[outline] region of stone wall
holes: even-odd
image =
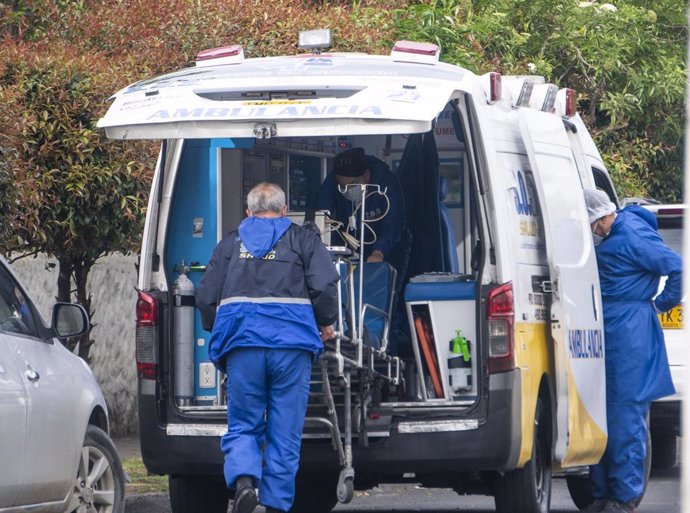
[[[135,267],[136,255],[124,256],[119,253],[101,259],[94,265],[89,278],[89,290],[93,297],[92,306],[94,313],[92,337],[95,342],[90,351],[91,360],[90,365],[106,399],[110,413],[112,435],[120,436],[138,432],[137,405],[137,382],[135,358],[135,333],[136,275]],[[43,255],[36,258],[28,257],[13,262],[12,268],[18,276],[47,322],[50,318],[50,310],[57,294],[57,268],[47,270],[47,264],[58,262]]]

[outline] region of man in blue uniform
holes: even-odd
[[[409,257],[410,239],[406,225],[404,200],[398,179],[390,170],[386,163],[372,156],[366,155],[362,148],[353,148],[335,156],[333,174],[328,175],[322,184],[315,206],[316,210],[328,210],[335,219],[342,223],[345,231],[356,239],[360,240],[361,200],[360,187],[346,187],[350,185],[367,184],[378,185],[385,196],[368,189],[365,203],[365,219],[370,229],[365,229],[363,253],[367,262],[377,262],[388,261],[398,272],[399,279],[403,279]]]
[[[256,485],[259,490],[259,499],[269,513],[287,512],[293,504],[303,427],[309,391],[311,362],[322,350],[322,342],[333,337],[333,324],[337,317],[337,273],[328,253],[318,236],[312,231],[295,225],[285,216],[287,211],[284,192],[276,184],[262,183],[252,189],[247,196],[247,218],[216,246],[196,295],[204,328],[212,331],[209,346],[209,355],[214,364],[227,374],[228,432],[222,437],[221,447],[225,455],[224,471],[227,487],[236,489],[232,513],[251,513],[257,505]]]
[[[682,258],[665,245],[658,233],[655,215],[636,205],[616,212],[615,206],[604,192],[597,190],[584,190],[594,240],[602,294],[606,348],[605,361],[606,367],[608,444],[600,463],[590,467],[590,484],[595,501],[584,512],[635,513],[634,501],[644,492],[644,462],[646,451],[647,427],[646,421],[651,401],[674,393],[662,331],[657,313],[668,311],[681,301],[682,275]],[[662,292],[657,296],[661,276],[668,277]]]

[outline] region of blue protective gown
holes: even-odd
[[[594,497],[614,499],[623,502],[631,501],[643,494],[647,430],[646,419],[651,401],[674,393],[662,329],[656,313],[669,310],[680,302],[682,283],[682,258],[666,246],[656,230],[656,220],[652,214],[639,207],[628,207],[618,213],[610,233],[596,248],[603,304],[606,351],[605,360],[606,368],[608,441],[606,451],[600,463],[590,468],[590,480]],[[661,276],[668,276],[663,292],[655,300]]]
[[[317,325],[332,325],[338,316],[337,289],[338,274],[326,249],[315,233],[293,224],[286,218],[266,218],[250,217],[221,241],[215,249],[196,294],[204,328],[212,330],[208,354],[215,365],[227,373],[228,431],[221,439],[221,448],[225,455],[224,471],[227,487],[232,488],[240,476],[251,476],[258,486],[261,504],[288,512],[293,502],[295,477],[298,469],[302,430],[307,406],[312,358],[323,349]]]

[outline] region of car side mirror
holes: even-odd
[[[86,332],[90,325],[87,312],[81,305],[72,303],[55,303],[52,309],[51,327],[56,333],[58,338],[66,338],[78,336]]]

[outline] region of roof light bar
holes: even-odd
[[[195,59],[197,67],[213,66],[223,64],[230,64],[242,62],[244,58],[243,46],[239,45],[230,45],[232,46],[218,47],[201,51],[197,54]]]
[[[434,64],[438,63],[440,54],[440,47],[434,44],[402,40],[396,42],[391,52],[391,56],[395,61],[414,62],[429,64]]]
[[[517,107],[525,107],[529,105],[529,101],[533,91],[535,84],[534,80],[530,78],[526,78],[523,82],[522,86],[515,105]]]
[[[501,77],[502,87],[501,96],[509,100],[513,108],[528,107],[532,98],[534,89],[545,82],[544,77],[537,75],[506,75]],[[490,78],[488,87],[490,88]]]
[[[537,109],[546,112],[550,113],[554,112],[554,107],[556,100],[556,96],[558,92],[558,87],[553,84],[543,84],[535,86],[529,103],[531,108]]]
[[[319,30],[300,31],[299,36],[299,48],[306,49],[316,50],[316,53],[323,49],[331,47],[331,33],[330,29],[317,29]]]

